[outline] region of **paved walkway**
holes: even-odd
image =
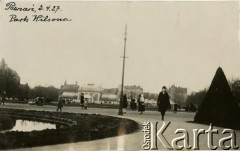
[[[141,129],[134,133],[120,136],[91,141],[83,142],[72,143],[57,145],[46,146],[30,148],[16,149],[22,151],[85,151],[112,150],[133,151],[142,150],[143,133]],[[190,139],[190,145],[193,145],[192,138],[193,133],[192,130],[195,129],[203,129],[207,130],[210,126],[208,125],[197,124],[185,122],[188,121],[193,121],[195,113],[191,113],[181,112],[174,114],[171,112],[166,112],[165,122],[171,121],[170,126],[166,130],[164,135],[170,144],[173,139],[183,134],[176,134],[173,132],[178,128],[186,129],[189,133]],[[90,108],[87,110],[83,110],[78,107],[64,107],[63,110],[65,112],[84,113],[88,113],[90,114],[95,113],[99,114],[126,118],[131,119],[137,121],[141,126],[145,121],[149,121],[154,122],[158,121],[160,126],[162,125],[162,121],[160,119],[160,113],[155,111],[146,111],[142,116],[138,112],[132,111],[127,111],[127,113],[122,116],[117,116],[118,110],[114,109]],[[37,106],[22,104],[7,104],[3,107],[10,108],[14,108],[23,109],[30,110],[28,109],[43,111],[43,110],[48,111],[55,111],[57,107],[51,106]],[[207,143],[207,135],[200,135],[199,139],[200,149],[205,150],[209,150]],[[229,136],[229,134],[221,134],[223,128],[213,127],[219,129],[219,135],[214,134],[214,139],[213,144],[218,146],[218,141],[223,137]],[[237,136],[236,140],[238,145],[240,145],[240,131],[235,131]],[[165,149],[162,144],[158,141],[158,150]],[[219,146],[218,149],[222,149]]]

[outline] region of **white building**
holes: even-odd
[[[119,104],[118,96],[115,94],[107,93],[103,93],[101,99],[101,104]]]
[[[84,98],[87,98],[89,103],[94,103],[99,104],[101,103],[100,100],[102,93],[103,89],[99,86],[95,86],[95,84],[88,84],[84,86],[81,86],[78,91],[78,99],[79,101],[82,93],[84,94]]]
[[[78,92],[79,86],[78,87],[77,83],[73,84],[67,84],[66,80],[63,86],[62,84],[59,90],[59,99],[62,98],[60,99],[70,100],[68,101],[73,101],[77,100],[78,96]]]

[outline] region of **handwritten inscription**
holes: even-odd
[[[14,12],[14,14],[10,14],[9,17],[9,22],[67,22],[72,21],[72,19],[67,17],[59,17],[59,15],[56,17],[51,16],[53,15],[52,13],[56,14],[61,11],[62,11],[61,7],[56,5],[41,5],[35,6],[34,4],[30,7],[21,7],[17,6],[16,2],[7,2],[6,5],[5,10],[8,11]],[[22,16],[18,16],[17,12],[26,12],[27,15]],[[44,14],[48,13],[46,14],[48,15],[38,14],[36,13],[42,13],[40,12],[45,12]]]
[[[29,11],[36,12],[34,7],[30,8],[24,7],[25,8],[17,7],[15,2],[10,2],[6,4],[6,6],[5,10],[21,11]]]

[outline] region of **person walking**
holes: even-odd
[[[2,99],[0,96],[0,105],[3,104],[3,107],[6,100],[5,95],[6,97],[6,93],[7,92],[3,91]]]
[[[128,106],[128,103],[126,94],[124,94],[123,99],[123,113],[126,113],[126,110]]]
[[[173,108],[173,113],[175,113],[176,115],[178,108],[178,104],[176,103],[174,103]]]
[[[137,110],[137,106],[136,99],[134,97],[133,104],[133,110],[136,111]]]
[[[3,104],[3,107],[5,102],[5,97],[1,97],[3,98],[0,97],[0,105]]]
[[[131,98],[130,105],[130,109],[133,110],[133,98]]]
[[[84,109],[84,105],[85,99],[84,101],[85,97],[84,99],[84,93],[81,93],[80,102],[80,106],[81,104],[82,109]]]
[[[165,85],[164,87],[163,85],[162,90],[159,94],[157,102],[158,110],[160,113],[161,111],[162,120],[164,120],[164,118],[166,110],[170,108],[171,107],[169,99],[169,96],[166,90],[167,90]]]
[[[0,106],[2,103],[2,98],[0,96]]]
[[[144,94],[140,94],[138,100],[138,112],[139,110],[140,114],[143,114],[144,110],[145,112],[145,107],[144,100],[145,102],[143,95]]]
[[[61,113],[62,112],[63,104],[63,100],[61,99],[59,99],[57,107],[57,112],[59,109]]]
[[[84,102],[84,109],[86,109],[87,111],[88,103],[88,99],[86,98]]]
[[[136,103],[135,98],[132,98],[130,103],[130,107],[132,111],[135,111],[136,109],[136,105],[135,101]]]

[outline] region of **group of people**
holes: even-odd
[[[167,110],[167,109],[171,108],[169,97],[169,96],[166,90],[167,90],[166,86],[163,86],[162,89],[163,90],[159,93],[157,103],[158,110],[161,114],[162,118],[163,121],[164,119],[165,114]],[[145,110],[145,103],[143,94],[138,95],[137,104],[136,101],[134,98],[131,99],[130,104],[130,109],[134,111],[136,111],[138,108],[138,113],[139,111],[142,115]],[[122,108],[123,106],[123,110],[124,114],[126,112],[127,104],[127,98],[125,94],[123,97],[123,103]],[[176,113],[176,109],[175,108],[174,113]]]
[[[159,93],[157,103],[158,110],[161,114],[162,118],[163,121],[167,109],[171,108],[169,97],[169,96],[166,90],[168,89],[164,86],[162,87],[162,91]],[[139,94],[137,101],[137,103],[136,104],[136,100],[133,98],[130,103],[130,106],[131,110],[135,110],[134,111],[138,109],[138,113],[139,111],[142,115],[145,110],[144,98],[143,94]],[[82,93],[80,99],[80,104],[82,108],[83,109],[87,109],[87,105],[88,101],[84,96],[84,93]],[[128,105],[127,98],[126,94],[125,96],[124,94],[122,104],[123,112],[126,113],[126,109]],[[59,99],[57,108],[57,112],[58,110],[62,111],[63,104],[63,100],[61,99]],[[174,111],[176,112],[175,109]]]
[[[84,97],[84,93],[82,93],[80,99],[80,105],[82,109],[87,109],[88,101],[88,99]],[[61,97],[58,101],[57,107],[57,111],[61,110],[59,111],[62,112],[63,105],[64,103],[64,99],[62,98]]]
[[[134,111],[136,111],[138,108],[138,110],[140,113],[141,115],[145,110],[144,99],[143,94],[139,94],[137,101],[137,102],[136,104],[136,99],[134,98],[131,99],[130,105],[130,109]],[[128,106],[127,97],[125,94],[123,97],[122,107],[123,109],[123,113],[126,113],[126,109]]]

